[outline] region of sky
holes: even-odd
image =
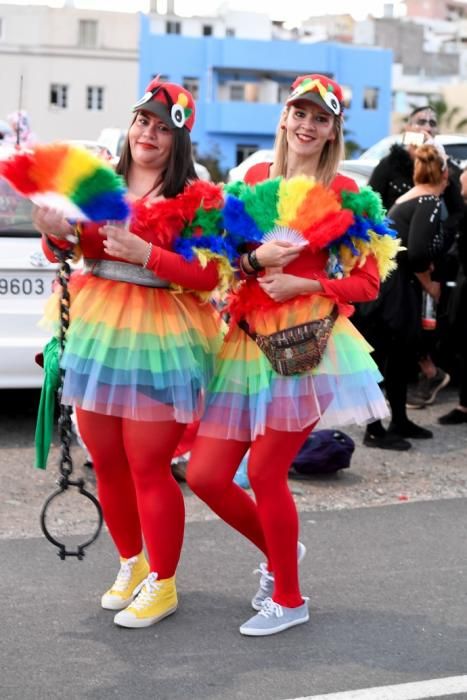
[[[308,17],[313,14],[319,15],[321,3],[313,5],[302,0],[257,0],[252,4],[251,0],[228,0],[232,9],[245,10],[251,10],[253,5],[255,11],[269,14],[273,19],[282,20],[292,23],[297,22]],[[363,3],[353,3],[364,7],[364,11],[360,7],[349,11],[349,0],[326,0],[325,6],[327,14],[350,13],[357,19],[362,19],[370,13],[375,16],[382,16],[385,2],[374,0],[367,0]],[[77,8],[119,11],[147,11],[149,7],[149,0],[75,0],[74,4]],[[177,13],[187,16],[194,15],[213,14],[221,2],[217,0],[175,0]],[[1,4],[34,5],[48,5],[52,7],[62,7],[67,4],[67,0],[0,0]],[[399,15],[403,10],[403,0],[394,0],[394,5]]]

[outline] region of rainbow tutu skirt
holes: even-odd
[[[70,283],[70,321],[62,363],[65,374],[62,396],[62,403],[98,413],[146,421],[174,420],[181,423],[188,423],[198,419],[203,411],[206,388],[213,375],[215,359],[222,342],[220,316],[210,303],[202,304],[194,294],[173,292],[167,289],[147,287],[99,278],[90,274],[75,273]],[[48,318],[57,311],[55,298],[45,313]]]
[[[234,323],[221,348],[217,370],[208,392],[205,413],[198,433],[212,437],[250,441],[265,433],[266,428],[282,431],[301,431],[319,421],[319,427],[336,427],[354,423],[361,424],[386,417],[388,413],[386,402],[378,384],[382,377],[370,354],[372,349],[363,337],[346,317],[339,315],[336,321],[322,360],[318,367],[306,373],[290,376],[282,376],[276,373],[265,356],[253,340]],[[273,310],[257,310],[248,314],[247,321],[258,333],[267,334],[325,316],[331,312],[332,301],[316,295],[310,298],[283,305]]]

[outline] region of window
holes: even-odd
[[[235,101],[244,101],[245,91],[245,86],[242,84],[231,84],[230,87],[230,100]]]
[[[104,88],[96,86],[88,86],[86,90],[86,108],[89,110],[103,110]]]
[[[350,87],[346,86],[342,86],[343,96],[343,104],[345,109],[349,109],[351,107],[352,97],[352,90]]]
[[[49,99],[49,105],[62,109],[66,109],[68,106],[68,86],[61,84],[51,84],[50,88]]]
[[[226,28],[226,37],[235,37],[235,29],[233,28]]]
[[[243,162],[246,158],[254,153],[259,149],[259,145],[246,145],[238,144],[236,147],[236,166]]]
[[[278,100],[277,100],[279,104],[284,104],[290,95],[290,83],[286,85],[278,85]]]
[[[199,79],[194,77],[184,77],[182,83],[184,88],[190,92],[196,101],[199,97]]]
[[[166,21],[166,33],[169,34],[181,34],[181,23],[178,21]]]
[[[364,94],[363,105],[364,109],[374,110],[378,109],[379,88],[364,88]]]
[[[79,20],[79,34],[78,43],[80,47],[87,48],[95,48],[97,45],[97,32],[98,22],[95,20]]]
[[[211,36],[213,33],[213,29],[212,25],[203,25],[202,30],[203,36]]]
[[[169,76],[167,75],[156,73],[155,73],[151,75],[151,80],[155,79],[156,77],[161,82],[168,82],[169,80]]]

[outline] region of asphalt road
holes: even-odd
[[[190,523],[178,578],[180,605],[177,614],[146,630],[124,630],[113,625],[112,613],[99,609],[99,597],[115,574],[115,555],[107,536],[103,536],[82,562],[60,560],[43,539],[27,538],[0,541],[3,597],[0,696],[4,700],[57,700],[129,698],[166,700],[279,699],[464,674],[467,666],[467,511],[465,498],[432,502],[301,514],[302,538],[309,550],[301,571],[303,594],[310,595],[311,622],[275,637],[260,639],[242,638],[237,626],[250,616],[249,600],[256,584],[251,572],[257,562],[255,551],[221,522]]]
[[[37,504],[50,489],[55,467],[44,473],[31,470],[33,411],[24,401],[0,409],[0,474],[3,485],[0,549],[3,612],[0,639],[0,700],[106,700],[131,697],[140,700],[244,700],[286,700],[360,688],[370,688],[467,674],[467,514],[465,490],[467,435],[454,428],[405,455],[357,448],[351,469],[336,478],[296,484],[301,521],[301,538],[309,549],[301,568],[302,594],[310,596],[311,622],[272,638],[247,639],[238,633],[238,626],[251,615],[249,601],[258,581],[251,573],[259,562],[254,548],[200,507],[195,498],[185,490],[189,516],[184,549],[178,575],[179,609],[175,615],[146,630],[124,630],[113,625],[112,613],[99,609],[99,598],[115,576],[117,558],[105,532],[82,561],[60,561],[51,545],[37,535]],[[449,406],[444,405],[420,415],[419,422],[429,426]],[[64,511],[58,525],[76,524],[74,517]],[[381,506],[381,491],[392,494]],[[383,700],[379,690],[371,700]],[[40,500],[31,496],[39,488]],[[81,527],[91,520],[80,518]],[[333,509],[322,509],[327,501]]]

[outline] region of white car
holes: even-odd
[[[262,162],[272,162],[274,153],[273,149],[260,149],[248,157],[241,163],[237,166],[229,170],[228,175],[228,182],[232,182],[238,180],[243,180],[246,173],[253,165]],[[358,161],[350,161],[342,161],[339,171],[343,174],[354,179],[360,187],[366,185],[369,176],[366,174],[367,168],[366,164],[362,170],[356,165]]]
[[[360,187],[366,185],[374,168],[380,160],[388,154],[392,145],[402,142],[402,134],[387,136],[379,141],[361,154],[359,158],[342,160],[339,167],[339,172],[354,179]],[[436,140],[443,146],[447,154],[463,169],[467,166],[467,135],[463,134],[436,135]],[[250,167],[260,162],[273,162],[273,149],[260,149],[248,157],[240,164],[229,170],[228,175],[228,181],[243,180],[245,174]]]
[[[262,162],[272,162],[273,160],[274,153],[273,149],[260,149],[249,156],[238,165],[229,170],[228,175],[228,182],[233,182],[237,180],[243,180],[246,173],[252,166]]]
[[[35,354],[41,351],[51,336],[50,332],[37,325],[43,314],[45,302],[51,294],[56,265],[49,262],[42,251],[40,235],[33,229],[31,218],[31,203],[12,190],[5,180],[0,179],[0,388],[36,388],[42,385],[43,371],[35,362]]]
[[[402,134],[397,134],[385,138],[379,141],[361,154],[358,159],[348,159],[342,161],[340,171],[350,175],[356,179],[359,185],[364,184],[368,181],[373,170],[382,158],[388,155],[391,147],[396,143],[401,143],[402,139]],[[447,135],[441,134],[436,136],[436,140],[443,146],[448,156],[463,169],[467,166],[467,135],[463,134],[451,134]],[[360,176],[361,182],[354,175]]]

